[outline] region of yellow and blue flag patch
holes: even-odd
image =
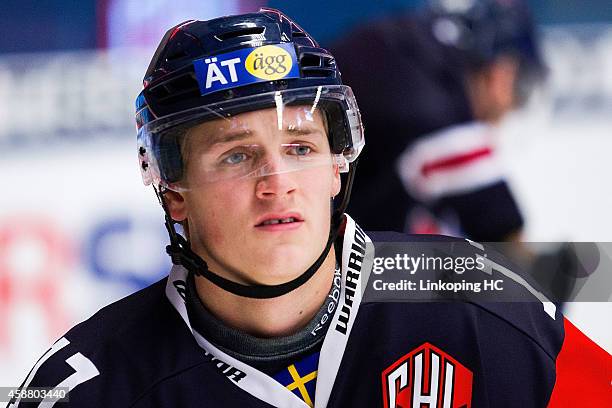
[[[273,376],[276,380],[303,400],[307,404],[313,408],[314,403],[319,356],[320,352],[316,352],[291,365]]]

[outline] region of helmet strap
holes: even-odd
[[[355,161],[350,167],[346,183],[342,187],[339,207],[335,209],[332,215],[329,237],[322,253],[308,269],[299,276],[291,281],[275,285],[244,285],[225,278],[209,270],[206,261],[193,251],[188,240],[176,231],[175,226],[178,222],[172,219],[169,213],[164,197],[166,190],[162,187],[154,189],[165,214],[165,225],[169,235],[170,243],[166,248],[166,252],[170,255],[173,264],[183,266],[191,273],[205,278],[220,288],[238,296],[259,299],[267,299],[282,296],[296,289],[306,283],[318,270],[322,265],[338,236],[344,220],[343,215],[349,200],[357,162]]]

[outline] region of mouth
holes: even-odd
[[[275,231],[293,229],[299,227],[304,221],[300,214],[294,213],[290,213],[286,214],[268,214],[263,216],[256,222],[255,227],[259,229]]]

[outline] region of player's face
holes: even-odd
[[[193,250],[207,261],[211,270],[240,283],[276,284],[285,282],[298,276],[310,266],[322,252],[328,239],[330,227],[331,198],[340,192],[340,180],[337,167],[332,162],[325,122],[320,112],[309,113],[307,108],[299,106],[286,106],[280,122],[276,109],[267,109],[240,114],[230,120],[220,119],[204,123],[189,130],[184,148],[188,190],[181,193],[168,192],[168,206],[174,220],[188,220],[188,234]],[[198,135],[206,135],[207,143],[198,143]],[[295,165],[295,163],[317,163],[313,165]],[[238,171],[243,164],[248,170]]]
[[[475,118],[481,121],[492,123],[497,123],[510,111],[514,108],[517,101],[515,92],[518,73],[519,64],[517,59],[513,57],[501,56],[484,68],[468,75],[467,82],[467,92]]]

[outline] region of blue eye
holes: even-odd
[[[229,155],[225,158],[223,160],[224,163],[232,165],[239,164],[247,159],[247,155],[244,153],[234,153]]]
[[[311,152],[311,148],[309,146],[303,145],[296,145],[298,146],[293,146],[291,150],[293,154],[297,155],[298,156],[303,156],[307,155]]]

